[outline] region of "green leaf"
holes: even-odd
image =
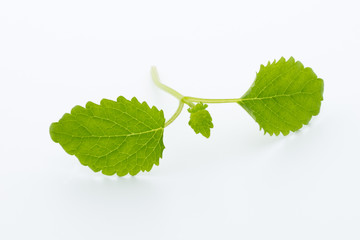
[[[190,119],[189,124],[196,134],[201,133],[204,137],[209,138],[210,136],[210,128],[214,128],[213,127],[212,119],[210,113],[205,109],[209,106],[206,103],[205,105],[202,103],[197,103],[194,107],[187,109],[190,114]]]
[[[50,134],[53,141],[59,143],[64,149],[68,153],[76,156],[83,165],[88,166],[95,172],[102,171],[103,174],[110,175],[116,174],[122,176],[129,174],[135,175],[141,171],[150,171],[154,164],[159,166],[159,160],[165,147],[163,143],[163,134],[165,121],[163,111],[159,110],[155,107],[150,108],[146,102],[141,103],[134,97],[131,101],[127,100],[123,97],[119,97],[116,102],[111,100],[103,99],[99,105],[89,102],[86,105],[86,109],[80,106],[76,106],[72,109],[71,114],[66,113],[59,121],[51,124],[50,129]]]
[[[323,94],[324,85],[322,79],[318,78],[311,68],[306,68],[298,61],[291,57],[287,62],[283,57],[278,62],[268,63],[266,67],[261,65],[260,69],[253,84],[250,88],[242,97],[238,103],[250,114],[264,131],[266,133],[278,135],[281,133],[286,136],[291,131],[296,131],[309,122],[311,118],[319,113]]]

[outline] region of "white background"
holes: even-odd
[[[29,1],[1,0],[0,6],[0,239],[285,239],[360,239],[360,132],[359,128],[360,8],[359,1],[316,1],[312,0],[292,1],[229,1],[171,0],[93,1],[68,0],[58,1]],[[148,173],[141,173],[134,177],[108,177],[82,166],[76,158],[65,153],[60,146],[51,141],[48,130],[51,123],[58,120],[75,105],[85,105],[87,101],[99,102],[102,98],[115,99],[120,95],[130,98],[134,96],[164,110],[167,119],[177,109],[177,100],[155,87],[151,81],[149,71],[151,65],[157,65],[162,81],[185,95],[210,98],[229,98],[240,97],[252,83],[260,65],[281,57],[293,57],[313,69],[325,82],[324,99],[320,114],[298,132],[285,137],[264,136],[255,121],[237,104],[209,105],[215,126],[209,139],[196,135],[187,124],[189,116],[186,111],[165,130],[164,141],[166,148],[159,166]]]

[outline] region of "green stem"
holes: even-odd
[[[197,98],[193,97],[185,96],[181,94],[175,90],[167,86],[160,82],[160,80],[158,72],[156,67],[152,65],[151,70],[151,74],[153,82],[161,89],[177,98],[179,100],[179,104],[178,108],[171,118],[167,121],[166,120],[165,127],[166,127],[172,123],[179,115],[183,109],[184,103],[188,105],[189,107],[193,107],[195,106],[194,102],[211,103],[234,103],[244,101],[240,98],[226,99],[213,99]]]
[[[166,120],[165,127],[166,127],[172,123],[180,114],[183,108],[184,104],[184,102],[183,101],[179,101],[179,105],[176,111],[171,118],[167,121]]]
[[[186,96],[183,99],[187,101],[194,102],[211,103],[235,103],[243,101],[243,99],[241,98],[223,99],[214,99],[198,98]]]
[[[151,74],[153,82],[160,88],[166,92],[167,92],[172,95],[178,99],[191,107],[195,106],[194,105],[192,102],[184,100],[184,96],[175,90],[167,86],[160,82],[160,80],[158,72],[156,67],[154,66],[152,66],[151,69]]]

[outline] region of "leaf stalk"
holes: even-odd
[[[206,103],[237,103],[242,101],[242,98],[220,99],[215,99],[199,98],[187,96],[182,95],[182,94],[170,87],[164,84],[160,81],[160,78],[156,67],[152,65],[151,70],[151,74],[153,82],[161,89],[168,93],[172,95],[179,100],[179,104],[178,108],[171,118],[165,123],[165,127],[166,127],[172,123],[180,114],[183,108],[184,104],[186,104],[190,107],[194,107],[196,105],[193,103],[201,103],[199,102]]]

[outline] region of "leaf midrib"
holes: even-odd
[[[76,136],[65,133],[58,133],[60,134],[70,136],[74,138],[113,138],[124,137],[128,137],[133,136],[140,135],[148,133],[155,132],[162,130],[164,130],[164,127],[160,127],[160,128],[153,129],[146,131],[135,133],[126,134],[122,135],[116,135],[98,136],[94,135],[86,136]]]
[[[291,97],[293,96],[302,94],[307,95],[312,95],[316,93],[317,92],[310,92],[312,93],[304,92],[297,92],[295,93],[287,94],[283,94],[271,96],[263,97],[259,97],[245,98],[241,98],[239,102],[249,101],[262,100],[272,99],[280,97]]]

